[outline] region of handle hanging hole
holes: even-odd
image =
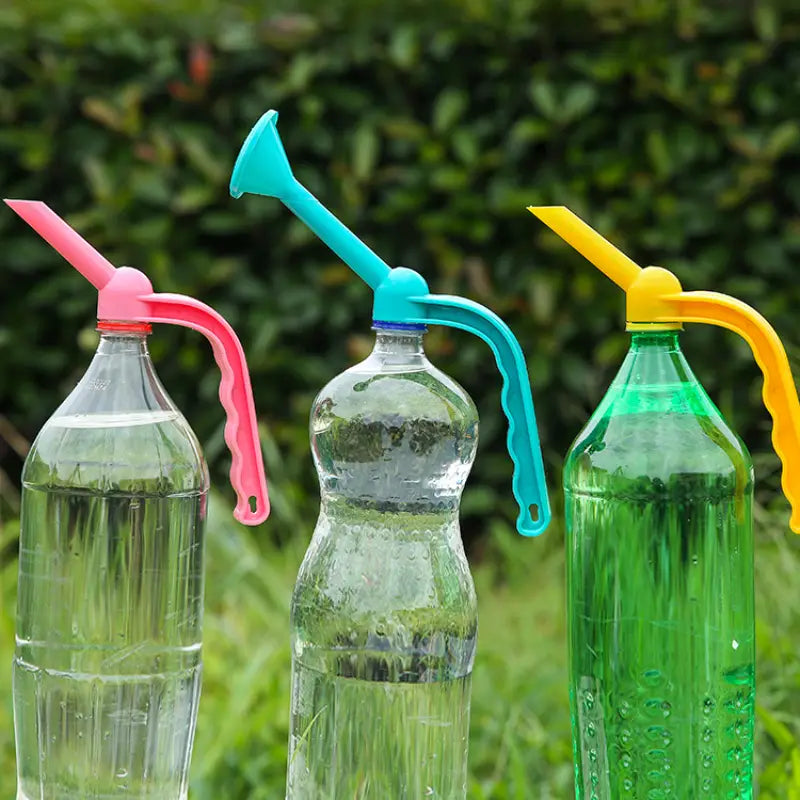
[[[248,498],[248,502],[251,512],[254,513],[258,510],[258,505],[256,496],[251,496]]]
[[[539,508],[538,504],[531,504],[529,507],[529,511],[531,518],[534,522],[539,522]]]

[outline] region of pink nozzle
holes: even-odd
[[[43,202],[37,201],[5,199],[5,203],[25,221],[46,241],[99,290],[103,289],[115,273],[115,267],[50,208]]]

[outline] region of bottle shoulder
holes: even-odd
[[[206,491],[208,487],[208,472],[198,440],[187,422],[167,394],[156,373],[142,336],[104,335],[92,360],[82,378],[39,432],[23,467],[23,481],[28,487],[160,495]]]
[[[478,437],[478,414],[472,399],[457,383],[426,362],[421,368],[388,368],[369,359],[336,377],[324,387],[313,404],[310,421],[311,446],[324,495],[338,495],[376,508],[436,509],[456,507],[476,453]]]
[[[454,380],[428,362],[419,368],[376,369],[369,359],[348,369],[331,380],[319,393],[313,404],[314,410],[336,405],[339,417],[364,415],[365,411],[378,416],[393,415],[451,422],[459,418],[477,423],[477,410],[469,394]]]
[[[631,385],[613,386],[567,453],[564,475],[565,485],[580,484],[592,473],[596,476],[601,473],[636,480],[646,477],[668,482],[678,475],[688,474],[730,476],[739,485],[752,482],[752,461],[746,447],[698,383],[684,383],[675,385],[643,386]]]

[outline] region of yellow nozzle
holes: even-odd
[[[642,270],[638,265],[565,206],[531,206],[527,209],[536,216],[621,288],[627,292]]]
[[[777,334],[766,319],[750,307],[734,298],[711,292],[684,292],[676,276],[660,267],[641,268],[566,207],[532,207],[527,208],[618,285],[626,291],[628,329],[680,327],[682,322],[698,322],[716,325],[734,331],[747,341],[764,376],[763,397],[766,406],[773,419],[772,439],[775,450],[783,464],[782,483],[783,490],[792,507],[791,529],[800,534],[800,402],[785,350]]]

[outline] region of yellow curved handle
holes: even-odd
[[[790,526],[795,533],[800,533],[800,402],[785,349],[776,332],[764,317],[745,303],[726,295],[713,292],[684,292],[664,299],[675,306],[675,314],[665,321],[697,322],[716,325],[735,332],[747,341],[764,376],[763,395],[764,403],[773,420],[772,440],[774,448],[782,463],[782,484],[783,490],[792,507]]]

